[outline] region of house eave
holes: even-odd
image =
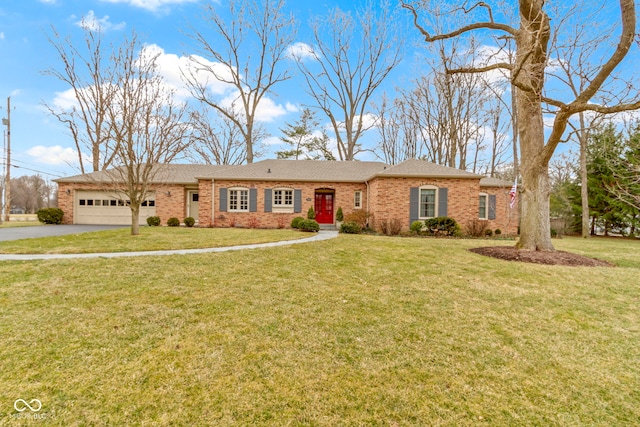
[[[261,182],[302,182],[333,183],[365,183],[367,180],[357,179],[330,179],[308,178],[279,178],[273,177],[263,178],[233,177],[196,177],[197,180],[225,181]]]

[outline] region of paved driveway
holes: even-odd
[[[46,226],[30,226],[18,227],[0,228],[0,241],[7,241],[31,238],[57,236],[64,235],[95,231],[99,231],[120,228],[124,228],[129,226],[99,225],[48,225]]]

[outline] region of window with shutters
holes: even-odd
[[[228,190],[228,211],[233,212],[249,212],[249,190],[244,188],[233,188]]]
[[[433,186],[424,186],[420,187],[419,212],[419,219],[424,219],[433,218],[437,216],[438,208],[438,188]]]
[[[272,193],[272,212],[281,213],[294,213],[294,189],[274,189]]]
[[[483,220],[487,220],[488,218],[488,195],[485,193],[481,193],[479,196],[479,219]]]
[[[293,207],[293,190],[289,189],[276,189],[273,193],[273,207]]]

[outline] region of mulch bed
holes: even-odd
[[[550,265],[573,266],[602,267],[613,267],[614,265],[609,262],[563,251],[537,251],[519,250],[512,246],[499,246],[497,247],[484,247],[471,249],[469,251],[482,255],[509,261],[514,261],[541,264]]]

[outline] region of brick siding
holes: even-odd
[[[368,187],[365,183],[323,182],[264,182],[216,180],[200,180],[197,187],[199,195],[198,212],[199,227],[225,227],[233,225],[245,227],[254,226],[262,228],[289,227],[292,219],[297,216],[306,217],[308,208],[314,206],[316,189],[330,189],[334,191],[334,223],[336,210],[341,207],[345,216],[354,211],[354,191],[362,191],[362,209],[372,213],[371,225],[375,228],[378,221],[397,219],[401,221],[404,231],[409,229],[410,207],[409,188],[427,185],[448,189],[448,215],[456,220],[463,229],[469,221],[478,219],[479,211],[478,194],[485,193],[496,196],[496,220],[489,220],[489,228],[501,230],[503,234],[516,234],[518,226],[518,211],[509,207],[509,188],[493,187],[480,187],[478,179],[443,179],[394,178],[373,178]],[[187,216],[188,192],[196,190],[195,184],[191,187],[179,184],[152,186],[150,190],[155,192],[156,214],[164,225],[170,217],[178,217],[181,221]],[[257,188],[257,212],[219,212],[219,188],[236,188]],[[286,213],[264,212],[264,189],[288,188],[302,191],[302,209],[300,213]],[[58,205],[64,212],[63,223],[72,225],[74,216],[74,196],[76,190],[105,191],[111,189],[95,183],[58,183]]]
[[[320,189],[327,189],[334,190],[334,223],[336,210],[341,207],[345,215],[354,211],[354,191],[362,191],[362,198],[363,210],[366,206],[366,183],[308,182],[297,183],[293,182],[262,182],[215,180],[214,185],[214,195],[211,194],[211,181],[201,181],[200,188],[209,187],[204,195],[201,190],[199,208],[199,221],[201,226],[209,226],[227,227],[232,225],[244,227],[255,226],[261,228],[274,228],[289,227],[292,219],[298,216],[306,217],[309,207],[313,207],[315,203],[315,190]],[[257,212],[220,212],[218,197],[220,188],[257,188]],[[277,188],[302,190],[302,200],[301,213],[285,213],[265,212],[264,199],[264,189],[279,189]]]

